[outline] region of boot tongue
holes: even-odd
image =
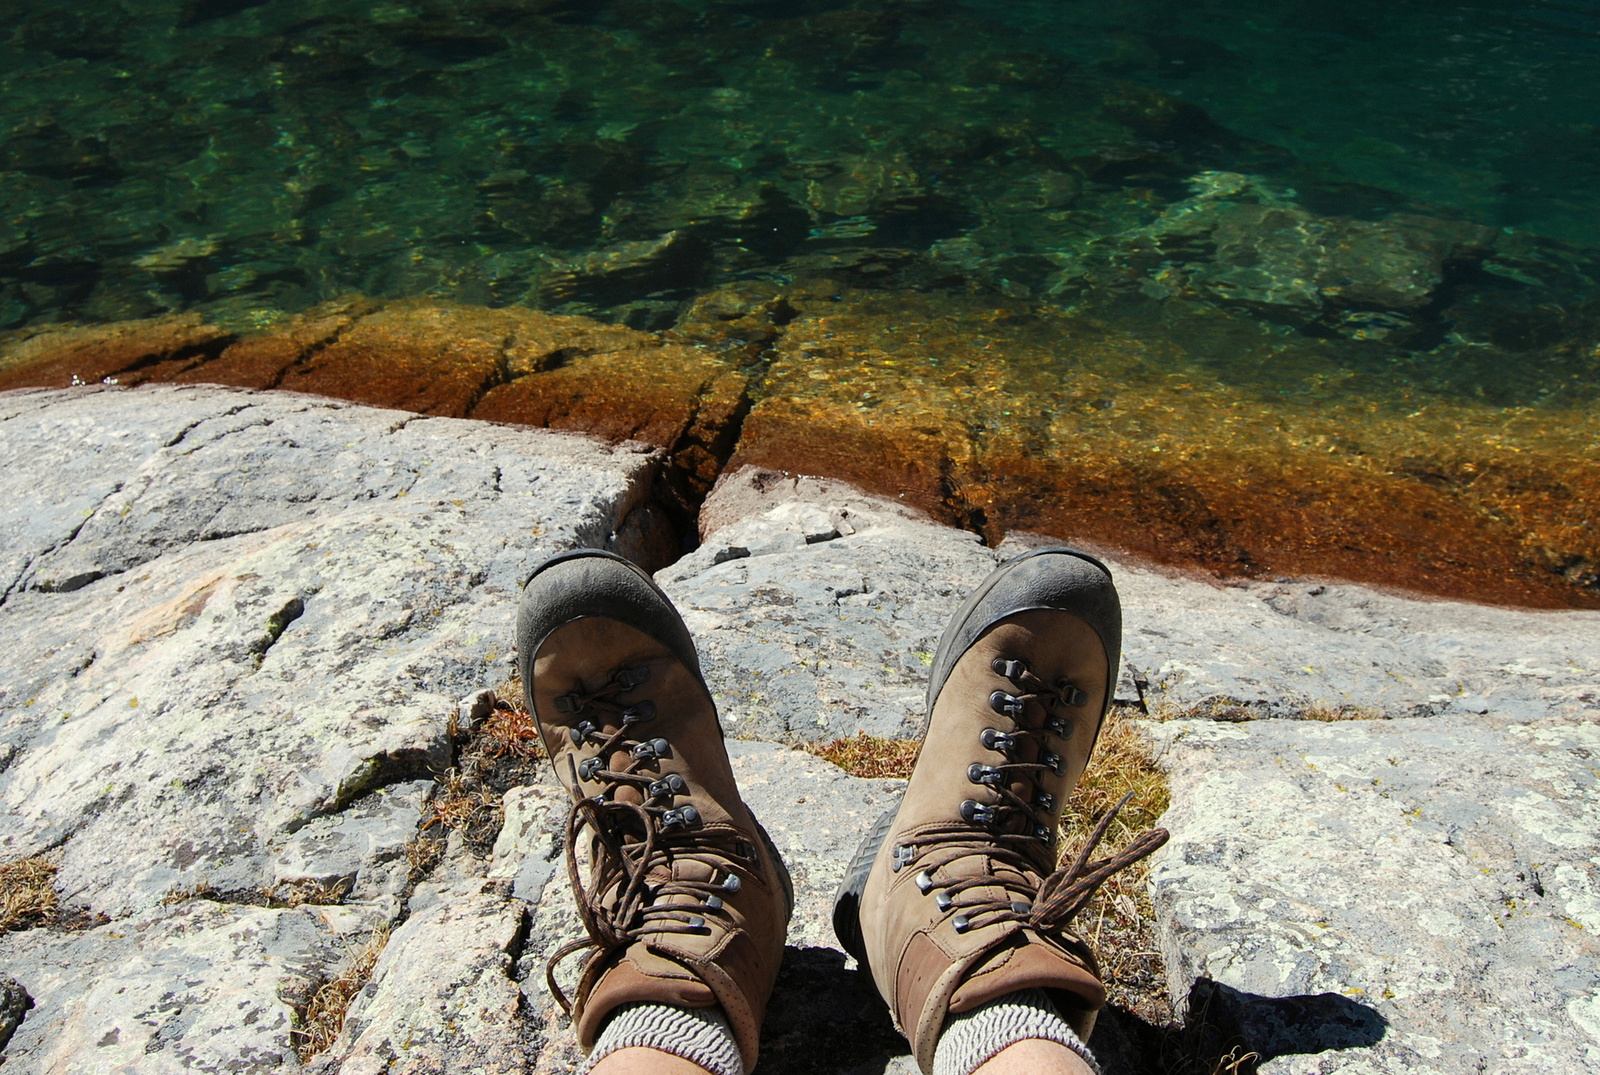
[[[1058,948],[1030,930],[1020,930],[978,962],[952,995],[949,1010],[953,1014],[969,1011],[1008,993],[1023,989],[1040,988],[1067,992],[1089,1011],[1098,1010],[1105,1003],[1105,989],[1093,967],[1093,958],[1086,946],[1079,957]]]
[[[618,786],[613,794],[613,801],[633,805],[641,805],[644,801],[644,797],[636,786],[623,784]],[[609,767],[614,771],[620,771],[626,768],[632,760],[630,752],[626,750],[619,750],[613,752],[609,760]]]
[[[577,1029],[579,1042],[591,1047],[598,1036],[608,1015],[622,1005],[634,1002],[652,1003],[684,1008],[705,1008],[717,1004],[717,998],[707,985],[681,964],[648,950],[643,944],[634,944],[624,957],[603,973],[581,1008]]]

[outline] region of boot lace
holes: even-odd
[[[581,762],[567,755],[574,801],[566,826],[566,863],[586,936],[562,946],[547,962],[547,984],[564,1013],[571,1014],[571,1002],[555,980],[558,966],[572,954],[592,948],[591,964],[651,934],[707,934],[710,921],[733,922],[724,899],[741,888],[741,876],[729,867],[732,860],[754,863],[758,852],[741,834],[719,826],[706,826],[694,805],[674,806],[675,797],[688,793],[687,783],[676,773],[659,776],[659,761],[672,753],[665,738],[639,738],[635,729],[655,719],[656,705],[647,699],[625,706],[616,698],[649,680],[649,667],[617,669],[603,687],[591,693],[573,692],[557,698],[556,709],[575,718],[569,733],[575,746],[597,748]],[[698,862],[715,881],[671,880],[650,884],[650,875],[675,877],[674,863]],[[586,829],[592,835],[589,881],[580,876],[577,851]],[[593,796],[582,796],[579,780],[602,783],[602,790]],[[634,788],[642,802],[616,799],[623,787]]]
[[[920,866],[914,881],[923,895],[932,895],[958,934],[993,923],[1017,922],[1043,933],[1063,932],[1109,877],[1144,858],[1166,843],[1170,833],[1160,828],[1144,833],[1121,851],[1104,859],[1090,860],[1114,819],[1134,794],[1129,792],[1100,819],[1072,863],[1053,870],[1057,801],[1038,784],[1045,772],[1066,775],[1067,760],[1050,750],[1050,737],[1069,738],[1072,722],[1060,711],[1085,705],[1086,694],[1070,682],[1047,683],[1019,660],[995,659],[991,668],[1012,683],[1013,692],[995,690],[988,699],[991,710],[1011,719],[1012,731],[986,727],[979,735],[983,747],[1006,754],[1007,762],[993,766],[974,761],[968,768],[968,781],[991,788],[998,799],[991,804],[968,798],[960,806],[961,820],[909,835],[893,849],[893,870]],[[980,873],[938,880],[940,869],[971,856],[985,856],[989,867]],[[1041,727],[1023,726],[1029,703],[1036,703],[1046,714]],[[1033,785],[1031,798],[1020,796],[1010,788],[1016,777],[1026,777]],[[1020,747],[1031,741],[1038,745],[1037,762],[1018,761]],[[1004,898],[987,897],[984,890],[1002,890]]]

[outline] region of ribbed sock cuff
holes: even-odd
[[[647,1047],[675,1055],[699,1066],[714,1075],[745,1075],[743,1062],[730,1026],[720,1008],[691,1009],[650,1003],[633,1003],[619,1007],[604,1028],[581,1071],[585,1075],[604,1057],[625,1047]]]
[[[1037,988],[1007,994],[977,1008],[948,1018],[936,1046],[932,1075],[969,1075],[1008,1046],[1027,1039],[1041,1039],[1056,1042],[1078,1054],[1096,1075],[1101,1075],[1100,1069],[1089,1049],[1060,1015],[1045,993]]]

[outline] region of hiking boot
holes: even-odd
[[[1107,815],[1070,866],[1058,869],[1058,837],[1063,804],[1084,771],[1112,696],[1120,650],[1121,608],[1108,571],[1096,559],[1069,549],[1047,548],[1015,558],[992,573],[966,601],[947,629],[933,662],[923,743],[902,802],[870,830],[835,899],[834,928],[844,946],[869,970],[923,1072],[931,1072],[935,1048],[946,1018],[1020,989],[1045,988],[1070,1025],[1086,1041],[1105,995],[1095,956],[1068,924],[1106,877],[1165,843],[1165,831],[1147,834],[1122,854],[1100,862],[1087,861],[1113,815]]]
[[[644,572],[618,556],[584,549],[547,560],[527,581],[519,607],[517,629],[519,664],[528,703],[545,748],[574,801],[566,832],[568,866],[587,937],[567,945],[552,957],[547,976],[553,995],[572,1019],[580,1045],[591,1050],[609,1012],[633,1001],[696,1008],[721,1005],[748,1069],[756,1065],[759,1029],[780,962],[793,901],[789,876],[769,839],[738,795],[717,715],[688,630],[669,600]],[[555,981],[556,966],[566,955],[591,950],[570,1003]]]

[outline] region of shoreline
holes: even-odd
[[[905,307],[843,309],[798,293],[748,304],[736,319],[710,317],[661,334],[529,310],[343,300],[288,319],[265,332],[238,335],[191,315],[48,331],[0,345],[0,389],[90,384],[203,383],[288,390],[426,414],[587,433],[611,442],[641,440],[664,453],[652,496],[659,518],[654,566],[664,566],[696,529],[699,507],[720,475],[747,466],[832,477],[905,502],[997,545],[1011,532],[1062,534],[1158,564],[1226,579],[1344,580],[1419,595],[1519,608],[1600,608],[1600,540],[1591,521],[1600,510],[1600,414],[1428,404],[1409,416],[1363,415],[1343,404],[1325,413],[1259,401],[1232,389],[1148,392],[1091,354],[1075,359],[1061,384],[1006,386],[1027,371],[996,358],[952,372],[931,356],[925,369],[908,369],[907,354],[947,355],[964,316],[982,317],[981,303],[933,335],[937,320],[890,322],[883,317],[934,314]],[[1018,391],[1047,417],[1019,425],[1002,406]],[[1031,356],[1029,339],[1017,337],[1009,350]],[[885,352],[885,335],[905,338]],[[818,335],[835,337],[822,355]]]

